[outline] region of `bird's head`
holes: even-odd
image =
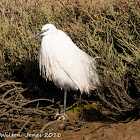
[[[33,39],[39,36],[44,36],[48,34],[50,32],[52,32],[56,30],[56,27],[52,24],[46,24],[42,27],[41,31],[31,38],[32,39]]]

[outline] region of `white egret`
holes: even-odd
[[[72,90],[77,90],[79,89],[81,93],[85,93],[90,94],[90,91],[96,89],[98,84],[99,84],[99,80],[98,75],[96,71],[95,58],[93,58],[77,47],[66,33],[58,29],[52,24],[47,24],[43,26],[41,31],[33,37],[31,38],[33,39],[39,35],[43,36],[41,45],[39,51],[39,63],[40,73],[42,76],[44,78],[54,82],[54,84],[62,90],[64,90],[64,114],[62,115],[65,115],[66,107],[66,101],[67,91]]]

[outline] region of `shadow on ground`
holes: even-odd
[[[63,105],[64,94],[63,91],[56,87],[53,82],[47,81],[40,76],[39,74],[38,61],[33,60],[31,61],[26,60],[16,66],[14,66],[14,69],[12,75],[14,76],[13,80],[18,82],[22,82],[22,86],[23,88],[27,88],[27,90],[21,94],[27,99],[33,100],[36,99],[49,99],[54,100],[54,103],[60,102],[61,105]],[[93,108],[95,107],[89,106],[88,109],[83,106],[88,104],[88,102],[86,101],[90,101],[94,102],[98,100],[94,94],[94,92],[89,96],[85,94],[80,95],[80,91],[69,91],[67,97],[67,107],[69,107],[73,105],[73,104],[77,102],[74,107],[80,106],[76,109],[76,110],[79,117],[80,118],[85,121],[96,121],[107,118],[105,116],[101,114],[100,110]],[[38,101],[38,102],[34,102],[28,105],[27,107],[36,107],[39,102],[39,107],[40,106],[43,107],[49,105],[47,102],[43,101]],[[56,107],[57,108],[58,108],[57,104]]]

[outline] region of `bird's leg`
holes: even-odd
[[[66,115],[66,104],[67,92],[68,91],[64,90],[64,112],[61,114],[57,113],[54,118],[54,119],[59,118],[56,120],[63,120],[64,122]]]
[[[64,115],[66,115],[66,102],[67,96],[67,92],[68,91],[64,90]]]

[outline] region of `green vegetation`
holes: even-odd
[[[45,0],[47,1],[39,0],[1,0],[0,3],[0,79],[1,83],[8,80],[21,80],[25,82],[35,82],[39,75],[38,68],[38,50],[40,45],[41,39],[31,40],[31,37],[39,31],[44,24],[48,23],[52,23],[56,25],[56,27],[67,33],[77,45],[80,48],[93,57],[99,56],[101,58],[97,60],[98,69],[102,85],[96,93],[97,96],[101,99],[101,103],[120,114],[140,108],[139,107],[139,99],[140,67],[140,19],[140,4],[138,0],[97,0],[92,1],[90,0],[69,0],[68,2],[60,0]]]

